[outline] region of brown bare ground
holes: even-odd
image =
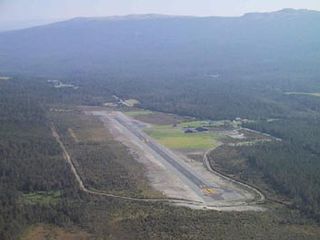
[[[79,141],[79,140],[76,135],[74,131],[72,130],[74,129],[69,128],[68,131],[70,135],[77,144]]]
[[[105,190],[111,194],[117,194],[120,196],[132,196],[129,194],[141,194],[141,197],[156,198],[164,198],[163,194],[150,186],[149,181],[145,175],[146,170],[142,164],[135,160],[136,156],[127,148],[120,143],[113,140],[113,136],[110,131],[111,129],[107,128],[100,119],[92,115],[81,112],[73,111],[75,112],[70,112],[56,113],[52,116],[55,121],[64,121],[64,124],[67,125],[67,135],[70,142],[74,143],[69,146],[73,146],[72,151],[75,151],[86,148],[83,145],[94,143],[96,151],[100,151],[102,146],[111,147],[116,152],[112,153],[115,162],[122,166],[119,168],[114,168],[111,173],[117,176],[121,176],[122,172],[120,171],[126,171],[132,182],[136,183],[137,191],[132,191],[129,187],[124,191],[119,191],[115,187],[113,192],[112,188]],[[84,178],[90,179],[91,182],[101,183],[100,188],[95,190],[104,191],[102,183],[106,181],[105,174],[110,171],[111,161],[108,165],[106,160],[102,160],[101,162],[94,161],[89,164],[90,160],[79,163],[74,157],[73,160],[76,168],[82,169],[80,175]],[[61,136],[65,134],[60,131]],[[76,137],[78,141],[74,141]],[[87,146],[86,149],[90,149]]]
[[[83,230],[74,228],[75,229],[64,229],[56,226],[40,224],[30,227],[22,237],[21,240],[53,240],[87,240],[91,239],[91,235],[84,231]]]
[[[102,142],[110,138],[110,135],[101,122],[97,119],[87,115],[83,114],[78,114],[80,115],[73,115],[72,118],[75,122],[76,120],[78,124],[75,124],[77,129],[77,133],[76,135],[79,142],[86,142],[90,141],[95,142]],[[74,118],[79,116],[79,119]],[[85,126],[82,124],[86,122]]]

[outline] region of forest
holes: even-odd
[[[320,80],[320,12],[289,9],[272,13],[247,14],[241,17],[160,17],[111,19],[107,18],[81,18],[23,30],[0,33],[0,76],[10,76],[0,78],[0,240],[24,239],[27,230],[39,224],[71,230],[80,229],[91,239],[269,239],[320,239],[320,201],[320,127]],[[213,151],[210,160],[213,167],[224,173],[262,189],[268,197],[266,212],[230,212],[200,211],[158,203],[140,203],[95,196],[81,192],[50,129],[51,124],[55,124],[66,146],[72,155],[85,184],[89,188],[141,197],[157,194],[148,188],[141,168],[122,144],[105,135],[103,140],[81,138],[80,131],[100,124],[82,119],[78,106],[102,106],[105,102],[115,102],[113,95],[126,99],[134,98],[140,102],[138,107],[153,110],[212,120],[232,120],[239,118],[247,120],[243,127],[270,134],[282,140],[242,146],[222,146]],[[76,88],[54,86],[52,80],[74,85]],[[70,132],[76,135],[80,138],[76,141]]]
[[[276,189],[293,199],[294,205],[320,220],[320,194],[318,190],[320,186],[319,178],[320,164],[320,143],[319,118],[314,119],[301,119],[283,120],[275,121],[270,123],[262,122],[248,125],[249,127],[278,136],[282,139],[282,143],[258,145],[250,148],[244,149],[244,153],[248,159],[249,165],[262,171],[264,175]]]
[[[316,11],[285,9],[270,13],[249,14],[239,17],[201,17],[143,16],[116,18],[77,18],[53,24],[16,31],[0,33],[0,71],[7,75],[27,77],[46,77],[50,79],[56,79],[79,86],[76,94],[79,101],[94,104],[103,103],[104,98],[113,94],[126,98],[137,98],[143,107],[162,111],[213,119],[232,119],[238,117],[253,119],[284,118],[299,114],[312,116],[319,111],[320,100],[301,95],[289,95],[290,92],[319,93],[320,31],[320,13]],[[75,92],[64,89],[58,94],[65,101],[75,97]]]
[[[71,118],[67,113],[50,111],[50,109],[68,108],[75,108],[76,104],[92,104],[89,91],[83,94],[70,89],[56,89],[43,79],[31,79],[15,78],[0,83],[1,123],[1,149],[0,153],[1,177],[0,186],[1,190],[0,239],[23,239],[25,230],[40,223],[53,227],[57,226],[74,231],[79,228],[89,234],[87,239],[213,239],[246,239],[251,238],[268,239],[317,239],[320,233],[320,229],[317,224],[294,209],[289,209],[280,205],[274,205],[268,212],[227,212],[201,211],[155,203],[138,203],[93,196],[80,192],[67,164],[64,160],[60,149],[51,134],[50,129],[51,122],[55,121],[61,134],[67,137],[70,124],[84,121],[76,118],[77,114]],[[83,173],[87,180],[88,187],[92,187],[104,190],[114,189],[115,186],[121,190],[138,194],[136,187],[141,184],[141,179],[131,181],[132,185],[126,184],[126,178],[132,178],[128,169],[123,167],[119,161],[119,154],[125,154],[123,147],[112,141],[102,142],[93,141],[75,143],[70,139],[65,138],[66,144],[77,158],[80,166],[91,167],[85,161],[92,161],[92,168]],[[105,168],[105,160],[100,158],[98,152],[115,157],[105,159],[125,178],[113,182],[96,179],[92,173],[97,166]],[[90,153],[95,145],[98,155],[88,158],[82,153]],[[99,96],[107,100],[110,96]],[[79,135],[79,128],[74,129]],[[64,91],[65,97],[60,96]]]
[[[21,233],[26,226],[39,221],[44,222],[53,221],[59,224],[67,224],[70,220],[70,215],[68,216],[69,207],[67,202],[63,201],[56,202],[52,200],[54,194],[59,195],[77,196],[77,189],[74,188],[74,181],[69,172],[68,167],[61,157],[61,152],[57,144],[51,134],[45,108],[41,103],[40,98],[34,94],[37,90],[20,82],[11,81],[0,82],[0,104],[1,108],[0,119],[0,166],[1,172],[0,179],[0,200],[1,204],[0,213],[0,239],[16,239],[17,235]],[[31,194],[43,195],[49,199],[49,204],[41,204],[41,199],[33,199],[28,197]]]
[[[217,164],[220,170],[228,174],[235,174],[242,180],[253,184],[263,188],[265,183],[273,190],[286,198],[285,202],[289,203],[293,207],[300,209],[309,216],[314,218],[320,221],[319,192],[320,183],[319,181],[320,161],[319,142],[320,144],[319,118],[312,119],[308,118],[304,119],[299,118],[295,119],[280,119],[272,121],[259,121],[246,124],[247,127],[266,133],[268,133],[281,139],[280,141],[261,143],[250,146],[220,147],[211,153],[211,164]]]

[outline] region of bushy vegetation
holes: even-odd
[[[248,181],[253,175],[286,197],[291,199],[295,206],[314,218],[319,219],[320,99],[316,93],[320,92],[319,77],[319,49],[320,17],[319,13],[304,11],[287,11],[273,14],[250,15],[239,18],[163,18],[117,21],[82,19],[16,32],[0,33],[0,67],[7,73],[22,75],[0,81],[0,239],[15,239],[25,226],[40,222],[54,224],[66,227],[75,224],[92,233],[100,239],[319,239],[319,228],[305,221],[303,217],[293,211],[285,212],[282,207],[268,213],[232,213],[204,212],[158,204],[141,204],[112,199],[98,198],[79,192],[68,166],[63,159],[61,151],[51,135],[49,114],[50,109],[57,112],[71,105],[100,105],[106,102],[114,101],[113,94],[126,99],[137,99],[143,108],[205,119],[233,119],[238,117],[256,120],[246,126],[282,138],[282,142],[233,147],[232,157],[240,156],[241,165],[236,161],[224,165],[234,175],[239,175]],[[64,117],[55,120],[63,139],[77,162],[85,183],[92,187],[112,191],[129,191],[133,194],[142,194],[138,187],[141,183],[121,161],[124,156],[131,160],[123,147],[112,141],[97,144],[93,141],[83,143],[77,129],[72,130],[78,135],[79,143],[74,144],[69,129],[73,120]],[[80,88],[55,88],[44,79],[32,78],[39,75],[52,77],[75,85]],[[286,93],[315,93],[311,94],[290,94]],[[277,119],[272,122],[263,119]]]
[[[270,121],[260,121],[248,124],[247,126],[260,131],[269,133],[282,139],[282,142],[277,141],[269,143],[261,143],[251,146],[221,147],[212,153],[212,164],[218,164],[219,169],[224,172],[238,176],[243,180],[251,182],[258,176],[259,180],[255,182],[261,187],[261,180],[268,184],[270,188],[275,190],[284,196],[296,207],[302,210],[310,216],[320,220],[320,194],[319,190],[320,186],[319,178],[320,166],[320,144],[319,119],[308,119],[288,119],[269,122]]]
[[[65,202],[56,196],[55,200],[51,202],[53,196],[48,196],[39,198],[39,193],[59,191],[64,195],[72,196],[76,194],[72,177],[66,164],[62,159],[61,152],[51,133],[46,116],[46,111],[39,102],[37,97],[33,96],[34,91],[28,86],[17,81],[12,80],[7,82],[0,83],[0,184],[0,239],[15,239],[25,226],[40,221],[49,221],[64,224],[71,220],[69,215],[63,210],[65,207]]]
[[[69,103],[81,97],[77,95],[60,98],[59,92],[40,81],[31,79],[27,82],[15,79],[0,84],[1,111],[0,152],[0,167],[1,171],[0,180],[0,238],[5,240],[17,239],[21,232],[28,226],[35,223],[46,223],[72,229],[74,225],[90,233],[91,239],[258,239],[318,239],[320,232],[319,227],[306,219],[298,213],[281,207],[264,213],[239,213],[233,212],[227,213],[212,211],[200,211],[154,203],[138,203],[116,199],[97,197],[80,192],[67,165],[63,159],[59,148],[51,134],[49,126],[52,116],[47,114],[49,109],[55,109],[53,113],[60,113],[59,109],[67,109],[65,105],[67,97]],[[118,159],[118,147],[112,144],[104,150],[88,143],[88,152],[98,156],[100,152],[110,157],[110,161]],[[70,122],[76,122],[75,119],[65,118],[53,119],[59,127],[60,134],[65,136],[66,144],[71,144],[73,140],[68,130]],[[92,140],[91,136],[79,131],[75,127],[74,132],[78,136],[80,145],[83,136],[88,136]],[[72,149],[74,156],[83,152],[84,147]],[[88,164],[88,173],[96,170],[97,164]],[[130,173],[129,169],[121,168],[125,177]],[[78,162],[84,165],[87,155],[83,153],[83,159]],[[115,187],[119,187],[122,180],[118,179]],[[96,159],[102,161],[100,157]]]
[[[112,135],[108,131],[102,122],[92,116],[87,115],[74,109],[72,112],[62,112],[50,113],[51,117],[57,128],[67,149],[76,165],[78,171],[81,176],[84,183],[87,188],[113,194],[124,196],[128,196],[140,198],[153,197],[161,197],[162,195],[149,186],[143,165],[137,162],[126,147],[113,139]],[[76,138],[70,134],[70,128],[77,129],[72,131]]]
[[[92,104],[103,103],[106,97],[115,94],[126,99],[136,99],[148,109],[214,119],[232,119],[239,117],[250,119],[288,117],[297,112],[308,112],[311,116],[313,110],[318,109],[320,100],[311,100],[306,96],[296,96],[284,94],[288,92],[300,92],[315,93],[320,92],[319,80],[320,48],[320,13],[311,11],[286,10],[278,12],[231,18],[217,18],[151,17],[140,19],[124,18],[120,20],[81,18],[46,26],[0,34],[0,67],[5,73],[22,74],[26,76],[46,76],[79,86],[76,92],[69,89],[55,89],[61,101],[67,102],[72,98],[82,103]]]

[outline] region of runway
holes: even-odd
[[[166,149],[162,146],[161,146],[148,136],[144,133],[136,126],[125,119],[127,117],[119,116],[113,118],[117,121],[124,127],[126,128],[133,134],[143,143],[146,145],[156,153],[161,156],[163,160],[164,160],[169,164],[180,174],[186,179],[183,180],[190,182],[192,188],[197,190],[198,193],[217,200],[221,198],[214,189],[218,189],[216,185],[212,183],[210,184],[195,173],[186,165],[182,162],[178,160],[178,157],[171,153]],[[202,198],[205,196],[201,196]]]
[[[91,114],[98,116],[105,124],[109,131],[113,132],[115,137],[137,153],[144,158],[142,162],[148,169],[148,175],[153,186],[169,197],[187,199],[193,201],[202,202],[203,206],[216,209],[220,209],[224,208],[241,211],[244,208],[256,209],[248,207],[248,203],[255,201],[255,195],[250,191],[230,181],[207,170],[205,166],[200,162],[191,162],[180,154],[169,149],[147,135],[143,130],[146,127],[144,123],[138,121],[130,117],[119,111],[111,111],[92,111]]]

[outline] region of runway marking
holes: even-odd
[[[211,195],[216,194],[217,193],[215,189],[213,188],[207,187],[202,188],[201,190],[204,194]]]

